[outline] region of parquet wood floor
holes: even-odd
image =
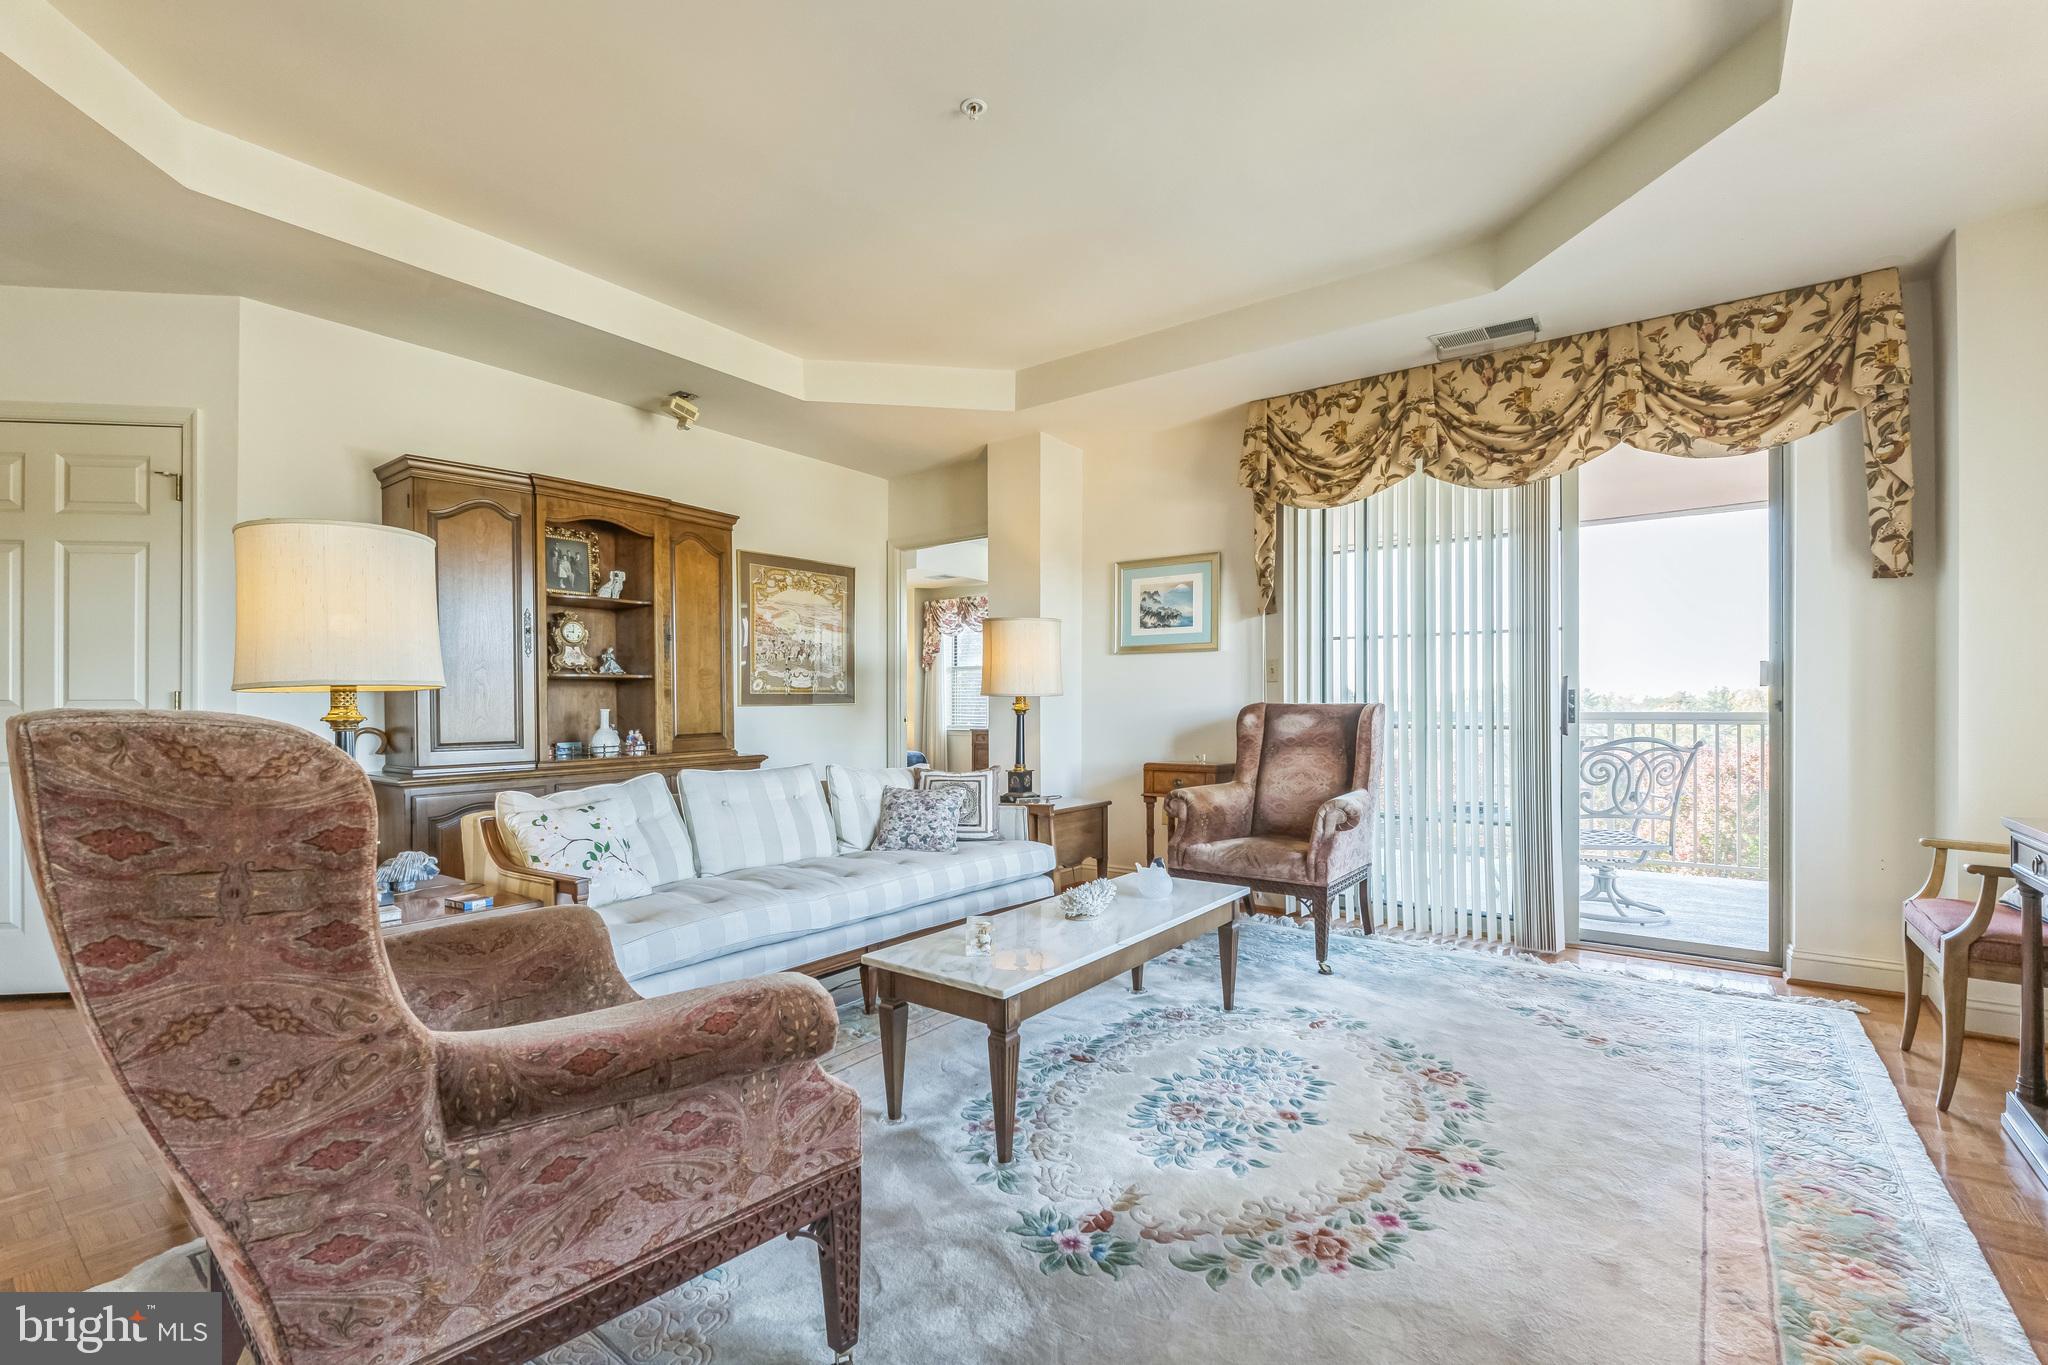
[[[115,1277],[146,1258],[195,1236],[138,1120],[131,1114],[68,999],[0,1000],[0,1290],[76,1290]],[[1899,1054],[1900,997],[1792,987],[1772,976],[1576,952],[1568,954],[1590,969],[1622,969],[1698,977],[1764,992],[1830,994],[1854,998],[1871,1011],[1861,1019],[1903,1096],[1909,1115],[2036,1347],[2048,1360],[2048,1192],[2007,1146],[1997,1120],[2017,1066],[2017,1049],[2008,1041],[1971,1039],[1952,1109],[1946,1116],[1934,1110],[1939,1019],[1929,1010],[1911,1055]]]

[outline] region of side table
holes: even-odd
[[[1057,870],[1076,868],[1089,859],[1094,860],[1096,877],[1109,877],[1108,820],[1109,800],[1088,800],[1080,798],[1059,798],[1054,800],[1023,803],[1027,812],[1029,839],[1053,847]]]
[[[452,896],[487,894],[490,888],[446,875],[428,879],[410,892],[395,893],[394,902],[401,912],[398,920],[380,924],[381,932],[387,936],[420,928],[451,918],[467,918],[536,908],[540,903],[532,898],[499,896],[495,904],[485,911],[458,911],[447,906],[446,900]]]
[[[1208,785],[1232,781],[1235,769],[1235,763],[1159,762],[1144,764],[1142,789],[1146,842],[1145,861],[1148,866],[1155,859],[1155,802],[1161,797],[1180,787]]]
[[[2019,1069],[2014,1090],[2007,1095],[2000,1126],[2037,1176],[2048,1184],[2048,1076],[2044,1076],[2042,901],[2048,889],[2048,820],[2007,818],[2003,822],[2011,840],[2011,869],[2021,897],[2019,1033]]]

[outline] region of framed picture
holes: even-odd
[[[545,530],[544,565],[545,589],[550,592],[593,594],[600,581],[598,537],[595,531],[549,525]]]
[[[1216,610],[1221,559],[1220,552],[1119,562],[1113,568],[1114,653],[1174,652],[1214,650],[1218,647]]]
[[[742,625],[741,634],[740,703],[746,705],[795,705],[855,702],[853,619],[855,573],[850,567],[744,552],[739,557]]]

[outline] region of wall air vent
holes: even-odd
[[[1428,339],[1435,348],[1439,361],[1487,353],[1523,344],[1538,339],[1541,324],[1533,316],[1479,327],[1431,335]]]

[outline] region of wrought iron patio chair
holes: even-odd
[[[1592,885],[1580,897],[1580,918],[1640,926],[1659,926],[1670,922],[1669,911],[1627,895],[1618,884],[1616,872],[1623,866],[1639,866],[1655,855],[1675,852],[1675,828],[1680,802],[1703,743],[1686,746],[1651,736],[1620,736],[1584,749],[1581,758],[1579,857],[1592,874]],[[1600,901],[1612,909],[1600,912],[1587,908]]]

